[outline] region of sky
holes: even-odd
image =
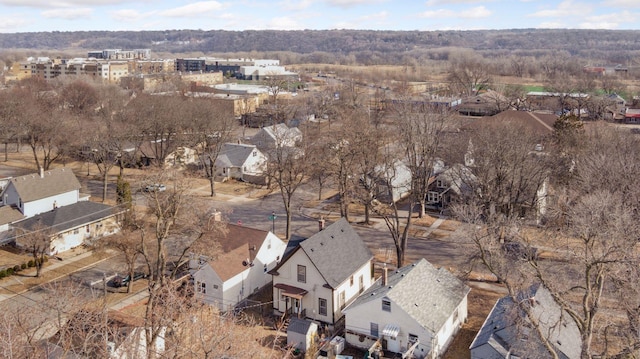
[[[358,29],[381,30],[463,30],[541,28],[600,29],[640,29],[640,0],[566,0],[562,1],[544,0],[219,0],[207,1],[179,0],[0,0],[0,32],[5,33],[50,31],[109,30],[168,30],[179,29],[222,30],[287,30]]]

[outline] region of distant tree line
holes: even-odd
[[[300,55],[295,62],[338,63],[351,59],[363,64],[404,64],[408,56],[415,59],[447,60],[449,48],[469,48],[477,51],[485,56],[500,57],[515,53],[521,56],[537,57],[561,51],[573,56],[580,56],[596,61],[606,61],[625,64],[638,58],[640,44],[637,40],[640,31],[602,30],[532,29],[511,30],[433,31],[320,30],[283,31],[269,30],[258,31],[192,30],[140,31],[99,31],[12,33],[0,34],[0,49],[65,49],[90,50],[106,48],[150,48],[156,53],[187,53],[191,52],[212,53],[249,53],[288,52]]]

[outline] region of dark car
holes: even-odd
[[[117,288],[127,286],[130,281],[131,281],[131,277],[128,275],[124,277],[117,275],[110,281],[111,286]],[[133,281],[139,280],[147,277],[147,275],[141,272],[136,272],[133,276]]]

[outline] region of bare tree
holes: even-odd
[[[633,214],[640,194],[634,190],[638,178],[637,151],[629,150],[638,146],[637,140],[615,129],[599,127],[582,138],[583,146],[576,151],[572,174],[560,182],[555,181],[555,199],[540,229],[527,228],[526,216],[521,220],[522,213],[517,215],[505,205],[507,200],[517,204],[517,196],[493,187],[491,193],[502,193],[502,199],[495,197],[496,211],[489,202],[466,199],[464,203],[454,205],[454,214],[472,225],[470,229],[477,248],[477,257],[484,266],[509,288],[517,289],[534,282],[540,283],[548,289],[553,299],[577,326],[581,337],[581,358],[591,358],[597,355],[617,355],[621,348],[611,345],[612,336],[622,336],[632,341],[622,351],[628,353],[637,347],[637,334],[627,330],[637,323],[635,298],[631,298],[624,307],[627,311],[618,318],[610,321],[606,319],[614,308],[607,308],[607,300],[613,296],[612,287],[624,279],[629,267],[637,265],[636,253],[640,231]],[[526,193],[531,191],[510,179],[525,176],[536,178],[536,172],[513,171],[518,167],[512,167],[509,177],[510,187]],[[557,261],[539,258],[537,246],[542,243]],[[611,181],[603,183],[595,173],[607,173]],[[493,165],[493,172],[498,175],[497,166],[506,163],[501,159]],[[532,164],[526,158],[514,156],[519,162]],[[599,329],[601,324],[606,327],[603,333]],[[489,152],[492,156],[497,157],[497,152]],[[479,149],[479,144],[474,143],[474,149]],[[480,157],[474,156],[476,165]],[[478,181],[484,181],[479,174]],[[626,317],[628,324],[622,323]]]
[[[36,272],[35,276],[40,277],[42,268],[44,264],[45,256],[54,249],[51,248],[52,238],[52,229],[42,224],[35,224],[32,228],[19,230],[23,232],[17,235],[21,245],[32,256]]]
[[[475,95],[480,91],[486,88],[491,81],[489,69],[482,57],[472,53],[462,53],[459,57],[451,59],[451,65],[448,78],[452,92],[470,96]]]
[[[292,201],[296,191],[305,179],[308,173],[308,159],[307,161],[308,150],[305,146],[299,143],[294,146],[286,145],[286,131],[274,131],[276,138],[275,147],[268,149],[267,154],[269,159],[267,165],[267,172],[270,179],[270,183],[275,183],[278,187],[282,198],[286,216],[286,224],[285,239],[289,241],[291,234],[291,223],[293,211],[292,205]]]
[[[200,157],[200,161],[204,168],[206,177],[209,179],[210,187],[210,196],[216,196],[215,187],[216,161],[221,151],[223,145],[231,139],[231,133],[234,128],[235,120],[227,116],[218,108],[206,99],[202,100],[193,99],[188,108],[191,119],[191,126],[193,133],[193,140],[191,143]]]

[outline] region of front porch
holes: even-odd
[[[302,302],[303,298],[308,292],[307,290],[293,286],[281,283],[278,283],[273,286],[278,289],[279,294],[278,298],[283,298],[285,302],[285,306],[284,311],[280,311],[287,316],[291,316],[293,315],[299,318],[306,318],[306,308],[302,308]],[[280,309],[278,304],[279,311]]]

